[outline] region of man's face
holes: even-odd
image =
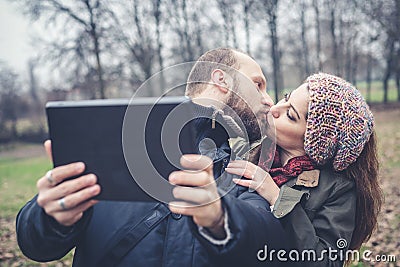
[[[232,90],[229,94],[226,104],[234,110],[242,121],[245,127],[250,141],[254,141],[260,139],[262,135],[264,135],[267,125],[266,116],[273,102],[269,95],[266,92],[266,80],[261,68],[253,59],[246,55],[235,51],[238,60],[239,68],[234,78],[234,84]]]

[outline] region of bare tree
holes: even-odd
[[[268,25],[269,31],[269,36],[271,44],[271,56],[273,63],[273,78],[275,97],[276,103],[279,98],[279,93],[283,87],[283,81],[281,73],[281,62],[280,64],[281,56],[281,52],[279,46],[278,34],[277,29],[277,22],[278,18],[277,16],[278,10],[279,0],[262,0],[258,3],[262,5],[259,7],[263,14]]]
[[[359,52],[357,51],[357,47],[356,42],[353,42],[352,50],[353,52],[351,68],[350,70],[351,74],[350,76],[351,78],[350,80],[355,87],[357,84],[357,77],[359,56],[360,56]]]
[[[20,89],[19,78],[17,74],[8,66],[4,62],[0,62],[0,139],[16,139],[18,135],[17,128],[18,112],[20,111],[21,105],[19,105],[20,101],[19,97],[17,93]],[[11,124],[8,130],[7,123]]]
[[[319,5],[320,1],[318,0],[313,0],[313,6],[315,14],[315,18],[316,38],[316,53],[318,66],[317,67],[318,71],[323,71],[323,65],[321,57],[321,35],[320,16],[320,9]]]
[[[309,52],[308,40],[306,36],[307,27],[306,22],[306,13],[307,7],[306,2],[305,0],[301,0],[300,5],[300,10],[301,16],[300,14],[301,20],[300,18],[301,24],[301,36],[303,55],[303,62],[305,74],[304,76],[308,76],[310,73]]]
[[[195,58],[193,50],[191,43],[190,33],[189,24],[190,26],[189,20],[189,16],[188,12],[187,1],[186,0],[182,0],[182,10],[184,22],[184,30],[183,34],[186,45],[186,49],[187,53],[186,61],[191,61]]]
[[[237,19],[238,14],[236,14],[235,9],[235,7],[236,1],[222,0],[216,0],[218,4],[219,9],[223,18],[224,22],[225,42],[225,46],[231,46],[232,43],[235,48],[237,48],[238,47],[237,36],[236,37],[235,26],[235,22]]]
[[[31,59],[28,64],[29,74],[30,92],[30,97],[31,95],[32,99],[37,106],[40,106],[40,102],[38,94],[38,86],[35,73],[36,65],[36,60],[32,59]]]
[[[397,49],[396,66],[396,78],[395,76],[397,91],[397,101],[400,102],[400,45],[398,42],[397,44]]]
[[[242,4],[243,4],[244,23],[245,27],[246,43],[246,52],[250,55],[251,55],[250,46],[250,19],[253,8],[252,8],[255,1],[253,0],[243,0]]]
[[[161,14],[162,1],[155,0],[150,3],[136,0],[121,2],[116,2],[115,12],[113,14],[113,22],[119,30],[114,32],[115,39],[120,51],[121,55],[125,60],[121,59],[130,70],[131,86],[148,80],[154,73],[158,58],[158,66],[160,69],[164,66],[162,54],[161,26],[162,12]],[[156,86],[151,86],[151,90],[147,93],[150,95],[158,95],[160,90],[159,84]]]
[[[394,25],[397,30],[397,38],[396,47],[395,47],[397,51],[396,66],[396,77],[397,97],[397,101],[400,102],[400,38],[399,34],[400,24],[400,1],[397,0],[396,2],[395,0]]]
[[[356,8],[360,10],[370,19],[377,22],[381,26],[381,31],[386,38],[385,43],[385,70],[383,76],[383,83],[384,97],[383,101],[386,103],[388,100],[389,79],[395,74],[396,82],[398,93],[400,93],[400,81],[397,82],[398,76],[400,80],[400,68],[396,67],[398,66],[397,62],[400,61],[399,57],[400,53],[396,50],[400,49],[400,4],[398,0],[367,0],[363,1],[359,0],[353,0],[356,6]],[[398,94],[398,99],[400,102],[400,94]]]
[[[159,64],[159,70],[161,70],[164,68],[162,52],[162,47],[163,47],[161,39],[161,17],[162,19],[161,12],[161,8],[162,0],[153,0],[153,12],[155,20],[156,32],[157,48],[157,52]]]
[[[52,61],[59,61],[67,58],[69,62],[82,63],[88,67],[87,69],[95,69],[97,74],[99,95],[100,98],[106,98],[105,87],[106,88],[103,70],[104,69],[102,56],[103,52],[102,47],[105,46],[104,41],[106,37],[106,29],[109,24],[107,19],[109,12],[104,4],[102,0],[78,0],[74,1],[50,0],[18,0],[25,13],[29,14],[33,20],[44,19],[46,24],[68,25],[68,33],[64,29],[59,27],[59,38],[46,41],[46,57]]]
[[[204,52],[204,43],[202,35],[204,30],[201,24],[200,25],[199,17],[197,12],[196,11],[193,15],[194,28],[194,32],[196,37],[195,39],[196,47],[198,48],[199,52],[200,53]]]
[[[42,103],[39,96],[39,87],[37,79],[37,76],[35,72],[37,67],[37,60],[33,59],[32,59],[28,61],[29,79],[29,95],[31,98],[31,115],[33,119],[37,122],[37,124],[42,132],[44,132],[45,126],[44,128],[43,122],[40,117],[44,115],[44,111],[42,105]]]
[[[327,1],[326,4],[327,10],[329,10],[330,26],[330,30],[332,46],[332,55],[331,57],[334,62],[335,67],[334,67],[336,76],[337,75],[341,75],[340,66],[340,62],[338,46],[338,36],[337,32],[339,28],[339,23],[337,23],[336,7],[337,3],[336,1]]]
[[[174,57],[172,60],[175,62],[189,62],[194,60],[207,49],[207,42],[212,40],[210,33],[212,27],[212,32],[219,32],[214,21],[211,13],[206,14],[208,10],[204,8],[205,2],[200,0],[199,1],[179,0],[169,0],[167,5],[168,5],[167,13],[168,18],[167,22],[169,27],[173,34],[169,36],[172,43],[170,47],[171,52]],[[221,46],[220,41],[217,45]],[[212,4],[212,2],[207,4]]]
[[[367,66],[366,70],[367,70],[366,78],[367,88],[366,100],[369,104],[371,101],[371,92],[372,74],[372,55],[369,53],[368,52],[367,59]]]
[[[393,65],[395,58],[395,53],[394,55],[395,49],[395,39],[390,36],[388,36],[386,42],[386,66],[383,78],[383,87],[384,93],[383,98],[383,102],[386,103],[388,102],[388,88],[389,80],[391,76],[393,69]]]

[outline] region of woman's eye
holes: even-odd
[[[289,108],[286,113],[287,116],[290,120],[295,121],[296,121],[295,118],[290,115]]]

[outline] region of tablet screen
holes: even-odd
[[[46,106],[50,138],[52,142],[53,163],[55,167],[82,160],[86,166],[85,173],[94,173],[98,178],[98,182],[102,188],[101,193],[95,198],[103,200],[132,201],[153,201],[157,200],[167,202],[173,200],[172,187],[166,180],[171,172],[180,168],[179,161],[182,154],[197,153],[192,104],[186,97],[165,97],[160,99],[150,98],[138,98],[131,101],[127,100],[101,100],[49,102]]]

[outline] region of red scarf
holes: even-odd
[[[259,166],[270,173],[274,181],[279,187],[286,183],[289,179],[294,178],[301,174],[304,171],[314,170],[315,167],[311,160],[307,155],[295,157],[290,159],[285,166],[282,166],[278,150],[276,150],[274,156],[273,164],[270,170],[268,171],[268,168],[272,155],[266,156],[269,158],[260,161]]]

